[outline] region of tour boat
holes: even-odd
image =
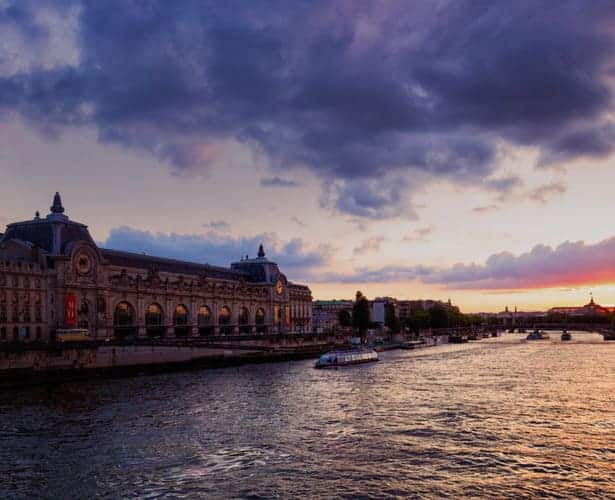
[[[526,337],[526,340],[540,340],[549,339],[549,335],[537,329],[536,329]]]
[[[359,348],[345,351],[331,351],[321,356],[315,365],[315,368],[324,368],[344,366],[378,361],[378,353],[372,349],[363,349]]]
[[[572,340],[572,338],[571,334],[566,331],[564,331],[561,336],[561,340],[564,341],[568,341]]]

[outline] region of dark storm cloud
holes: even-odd
[[[507,193],[511,192],[514,188],[519,187],[523,182],[519,177],[515,176],[509,176],[501,178],[489,179],[485,182],[485,187],[492,190],[497,191],[501,193]]]
[[[316,268],[325,264],[330,256],[330,249],[325,246],[309,249],[301,239],[295,238],[285,243],[279,242],[274,234],[263,234],[245,238],[236,238],[215,232],[210,232],[204,235],[194,234],[180,234],[154,233],[123,226],[112,229],[107,239],[100,243],[101,247],[165,257],[224,266],[229,266],[229,256],[234,256],[237,261],[247,254],[251,257],[255,257],[259,245],[263,243],[269,259],[278,263],[290,279],[302,279]]]
[[[495,145],[502,140],[539,147],[545,164],[582,156],[603,156],[611,151],[615,134],[605,115],[611,110],[611,94],[607,81],[611,72],[613,41],[608,29],[614,18],[615,4],[601,1],[439,2],[411,3],[302,2],[114,1],[80,3],[79,34],[80,63],[73,67],[42,68],[0,78],[0,110],[17,112],[44,131],[65,125],[89,125],[97,128],[101,140],[147,151],[182,170],[214,165],[202,153],[202,145],[230,139],[265,153],[277,171],[299,166],[314,171],[327,187],[323,204],[360,217],[381,218],[413,213],[410,198],[413,190],[436,178],[506,192],[514,187],[514,177],[492,181],[496,165]],[[37,36],[31,17],[15,12],[10,21]],[[399,188],[392,183],[403,178]]]
[[[27,36],[33,41],[47,37],[48,31],[45,26],[35,20],[33,6],[31,2],[23,1],[11,1],[0,6],[0,27],[15,27],[22,35]]]

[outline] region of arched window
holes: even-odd
[[[127,302],[123,301],[116,306],[114,313],[114,335],[119,338],[125,338],[131,336],[136,336],[137,332],[135,318],[135,312],[133,306]]]
[[[36,329],[36,340],[40,340],[42,336],[42,330],[40,326],[37,326]]]
[[[211,335],[213,332],[212,318],[212,314],[210,308],[206,306],[201,306],[198,311],[197,321],[198,323],[199,334],[202,336]]]
[[[188,310],[184,305],[181,304],[175,307],[174,318],[175,336],[180,337],[188,336],[190,328],[188,324],[189,317]]]
[[[0,327],[0,340],[6,340],[6,334],[7,332],[6,327]]]
[[[241,307],[239,311],[238,317],[238,321],[241,333],[250,333],[249,318],[249,310],[245,307]]]
[[[19,331],[18,327],[14,327],[13,330],[13,341],[17,341],[19,338]]]
[[[160,305],[156,303],[153,303],[146,307],[145,318],[146,332],[149,337],[161,337],[165,335],[164,318],[163,311]]]
[[[233,332],[230,326],[231,320],[231,310],[226,306],[224,306],[219,309],[218,321],[220,328],[220,333],[227,335]]]
[[[255,321],[257,329],[257,332],[261,333],[265,333],[266,331],[265,320],[265,312],[262,308],[258,308],[255,315]]]

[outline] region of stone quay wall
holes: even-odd
[[[190,368],[220,367],[247,363],[289,360],[316,356],[330,349],[344,345],[345,340],[342,336],[309,334],[305,335],[283,335],[257,336],[246,338],[220,337],[202,341],[162,341],[104,342],[4,344],[0,346],[0,387],[7,387],[46,383],[70,379],[98,376],[130,375],[147,372],[156,372]]]

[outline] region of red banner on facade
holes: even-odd
[[[66,294],[65,299],[65,325],[68,327],[76,327],[76,298],[74,294]]]

